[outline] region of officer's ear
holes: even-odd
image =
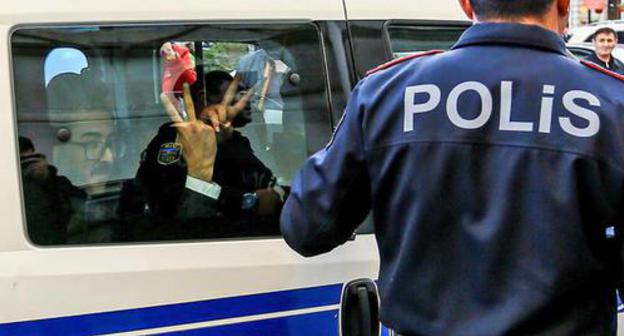
[[[570,7],[570,0],[556,0],[556,4],[558,20],[559,21],[558,28],[560,34],[563,34],[569,21]]]
[[[470,20],[475,21],[476,21],[476,17],[471,3],[470,0],[459,0],[459,3],[464,12]]]
[[[570,0],[557,0],[557,8],[559,17],[568,17],[570,13]]]

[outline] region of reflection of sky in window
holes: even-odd
[[[73,48],[56,48],[48,54],[45,61],[44,70],[45,86],[47,87],[49,83],[55,76],[66,73],[71,73],[80,74],[82,69],[88,67],[87,57],[80,50]]]

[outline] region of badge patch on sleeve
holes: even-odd
[[[182,146],[177,143],[173,143],[165,143],[161,145],[157,158],[157,162],[162,165],[169,165],[177,163],[180,159],[182,154]]]

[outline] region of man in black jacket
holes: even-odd
[[[213,120],[220,133],[214,132],[202,135],[190,141],[178,134],[186,128],[179,127],[182,122],[189,126],[192,121],[182,121],[175,110],[168,111],[175,122],[163,124],[144,152],[141,163],[132,187],[141,198],[127,198],[127,189],[122,198],[122,211],[143,212],[150,220],[148,232],[133,233],[131,239],[165,239],[216,238],[278,234],[278,214],[283,202],[284,192],[273,173],[255,156],[249,140],[235,129],[244,126],[251,121],[251,111],[248,102],[250,94],[240,97],[246,91],[227,72],[213,71],[206,74],[204,79],[205,89],[195,92],[195,104],[186,104],[187,113],[191,119],[195,114],[189,110],[200,110],[194,125],[206,129]],[[195,167],[201,164],[210,153],[192,156],[203,141],[202,136],[214,137],[213,148],[216,152],[210,177],[195,173]],[[173,105],[166,99],[162,101],[170,110]],[[219,120],[219,110],[223,110],[224,120]]]
[[[45,156],[36,152],[32,141],[26,137],[20,136],[19,141],[20,157],[26,217],[29,237],[33,243],[40,245],[58,245],[67,243],[69,222],[74,218],[79,219],[82,205],[86,197],[86,193],[72,184],[70,180],[58,174],[57,168],[48,163]]]
[[[592,39],[595,49],[594,53],[587,57],[586,60],[597,64],[606,69],[621,75],[624,75],[624,63],[613,56],[612,53],[618,42],[617,34],[612,28],[604,27],[597,30],[594,34]]]

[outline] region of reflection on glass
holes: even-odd
[[[88,63],[85,55],[79,50],[75,48],[56,48],[47,55],[44,66],[45,82],[45,86],[47,87],[49,83],[55,76],[66,73],[73,73],[79,75],[83,69],[88,68]]]
[[[416,53],[431,50],[447,50],[451,48],[467,27],[461,26],[431,26],[398,24],[392,24],[387,28],[390,39],[391,48],[394,58],[406,56]]]
[[[18,135],[30,138],[38,151],[23,161],[24,198],[29,236],[34,243],[43,245],[108,243],[126,241],[242,238],[277,235],[277,213],[293,174],[307,156],[326,142],[331,131],[318,34],[315,26],[310,24],[230,25],[100,26],[25,28],[12,34]],[[224,93],[234,77],[241,79],[232,96],[231,107],[250,96],[248,102],[219,135],[214,180],[222,186],[223,197],[213,208],[205,198],[189,203],[180,202],[186,187],[187,174],[182,146],[161,101],[160,93],[165,93],[183,121],[189,117],[189,107],[184,103],[183,84],[188,84],[199,120],[210,121],[203,109],[223,101]],[[72,198],[41,193],[31,178],[37,166],[44,166],[63,178]],[[56,221],[45,214],[52,209],[66,207],[71,214]],[[138,178],[149,165],[155,165],[146,179]],[[286,81],[290,74],[296,74],[297,82]],[[194,218],[193,211],[209,209]],[[182,216],[168,216],[166,208]],[[219,82],[215,76],[227,79]]]

